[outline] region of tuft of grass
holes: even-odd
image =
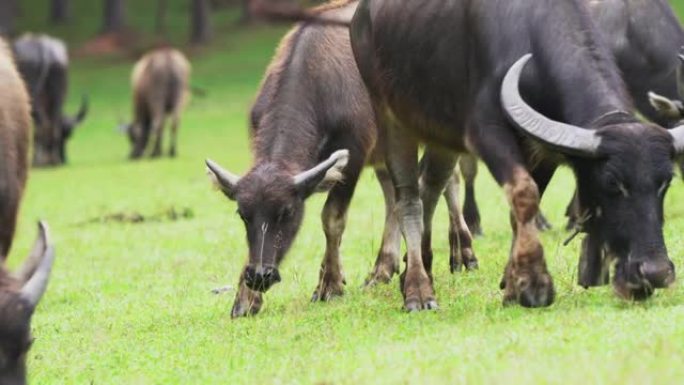
[[[58,257],[49,290],[33,319],[34,346],[29,355],[31,383],[44,384],[455,384],[680,383],[684,375],[684,290],[681,285],[659,292],[646,303],[627,303],[616,299],[609,288],[583,290],[575,286],[579,240],[564,248],[563,211],[574,187],[569,170],[560,170],[544,198],[543,208],[556,228],[542,237],[558,293],[556,303],[547,309],[502,308],[498,284],[509,248],[508,209],[502,192],[484,171],[477,182],[486,235],[474,243],[481,267],[477,272],[452,275],[448,272],[447,214],[441,203],[435,222],[435,284],[441,311],[409,315],[402,312],[397,280],[369,291],[360,288],[379,247],[384,216],[380,190],[371,172],[363,175],[352,205],[342,250],[348,286],[345,297],[328,303],[309,303],[325,244],[318,217],[325,197],[316,195],[307,204],[308,214],[295,244],[281,270],[284,281],[266,295],[264,309],[258,317],[233,321],[228,318],[233,294],[211,295],[211,288],[236,283],[246,252],[243,225],[234,213],[236,206],[211,189],[204,172],[203,159],[210,156],[240,174],[251,164],[246,128],[247,112],[264,69],[284,28],[237,29],[218,38],[212,46],[194,57],[194,83],[206,88],[210,96],[192,101],[181,125],[178,158],[127,163],[128,140],[116,131],[117,122],[130,116],[128,77],[132,63],[124,59],[78,58],[73,65],[69,110],[76,110],[80,93],[91,95],[91,114],[69,145],[70,165],[58,169],[32,170],[10,263],[16,267],[28,252],[38,218],[48,219],[57,242]],[[684,271],[684,184],[675,182],[666,200],[665,238],[678,271]],[[187,208],[194,215],[175,221],[89,221],[117,213],[163,213],[170,208]],[[94,1],[74,1],[85,26],[54,30],[77,41],[100,22]],[[138,20],[154,2],[129,2]],[[40,26],[45,16],[38,11],[26,23]],[[180,11],[175,12],[172,20],[182,20]]]

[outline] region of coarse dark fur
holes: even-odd
[[[384,132],[376,125],[372,107],[352,54],[347,27],[340,24],[303,23],[293,29],[283,40],[266,74],[250,116],[250,127],[254,164],[243,178],[220,181],[221,188],[228,197],[237,201],[238,212],[245,224],[249,249],[249,258],[242,275],[232,313],[233,317],[255,314],[263,303],[262,294],[280,280],[279,267],[298,231],[303,216],[305,200],[315,191],[320,191],[335,163],[330,163],[313,182],[302,185],[294,183],[296,176],[316,167],[340,150],[348,150],[348,157],[340,179],[326,186],[330,191],[321,217],[327,242],[318,286],[312,300],[327,300],[343,293],[344,280],[339,253],[339,248],[346,220],[347,210],[364,163],[374,165],[385,195],[387,214],[383,243],[374,269],[366,283],[386,282],[399,270],[399,227],[394,215],[394,190],[384,167],[383,152]],[[470,234],[461,227],[462,219],[457,211],[452,213],[452,269],[474,268],[477,262],[471,250]],[[357,1],[340,1],[315,10],[320,15],[343,22],[351,20]],[[433,182],[427,159],[424,164],[424,190],[442,193],[443,181]]]
[[[388,162],[398,192],[403,228],[410,228],[407,245],[409,252],[404,291],[406,307],[411,310],[425,308],[435,301],[431,283],[422,269],[420,247],[420,210],[414,185],[413,152],[401,138],[414,135],[429,143],[440,143],[455,151],[467,150],[478,155],[505,190],[511,206],[514,236],[510,259],[502,281],[505,302],[517,302],[525,306],[547,306],[553,302],[555,292],[534,223],[541,195],[559,163],[569,163],[577,177],[581,207],[596,213],[587,227],[588,236],[610,251],[618,261],[614,283],[618,293],[629,298],[643,298],[651,294],[653,288],[667,286],[674,278],[674,269],[668,257],[662,236],[662,218],[652,213],[662,212],[662,201],[672,174],[673,138],[661,127],[639,122],[633,114],[635,109],[615,62],[593,22],[587,6],[579,0],[455,0],[399,2],[390,0],[362,0],[351,25],[352,46],[362,75],[381,121],[397,121],[399,126],[390,137],[396,138]],[[521,93],[527,104],[547,118],[592,130],[602,139],[600,146],[589,157],[567,149],[544,146],[520,133],[501,106],[501,83],[512,64],[529,52],[533,55],[520,80]]]

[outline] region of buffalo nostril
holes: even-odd
[[[642,278],[654,287],[657,288],[665,288],[674,282],[675,274],[674,266],[672,262],[668,260],[669,261],[647,262],[642,263],[639,269]]]

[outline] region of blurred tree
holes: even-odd
[[[7,36],[12,36],[15,32],[16,23],[16,19],[18,15],[18,0],[0,0],[0,35]]]
[[[210,9],[210,4],[208,0],[191,0],[191,8],[190,17],[191,31],[190,42],[193,44],[202,44],[208,42],[211,37]]]
[[[68,21],[71,13],[70,0],[51,0],[50,15],[50,21],[55,24],[62,24]]]
[[[125,26],[125,4],[124,0],[104,0],[103,20],[103,24],[101,33],[104,34],[122,32]]]
[[[166,16],[168,8],[168,4],[167,0],[158,0],[157,5],[157,9],[155,31],[157,34],[166,35]]]

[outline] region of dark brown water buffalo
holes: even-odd
[[[54,257],[54,251],[51,245],[46,225],[41,223],[39,227],[39,237],[28,259],[16,274],[11,274],[4,265],[12,243],[20,200],[25,186],[28,168],[28,150],[31,121],[29,96],[12,60],[9,50],[4,41],[0,40],[0,87],[3,91],[0,100],[0,195],[0,263],[0,384],[7,385],[26,384],[26,354],[31,344],[30,327],[31,317],[46,288]]]
[[[346,1],[318,9],[323,16],[343,23],[301,24],[285,37],[267,72],[251,114],[251,136],[255,162],[245,177],[238,177],[211,161],[206,162],[211,173],[227,198],[237,201],[238,212],[246,227],[249,247],[249,258],[240,278],[239,288],[232,311],[233,317],[258,313],[263,303],[263,293],[280,280],[279,268],[301,224],[306,199],[316,191],[330,191],[322,213],[322,221],[327,243],[318,284],[312,297],[313,301],[324,300],[343,294],[345,281],[340,258],[339,249],[346,222],[347,210],[364,163],[373,165],[383,190],[386,206],[386,220],[382,244],[375,266],[366,283],[388,282],[399,269],[400,235],[399,225],[394,214],[395,192],[383,161],[384,131],[377,127],[368,95],[358,72],[350,46],[348,28],[343,24],[351,19],[358,2]],[[445,193],[450,210],[451,269],[474,268],[477,262],[472,251],[471,236],[459,211],[456,191],[448,189]],[[430,253],[430,227],[432,214],[444,185],[443,176],[435,174],[433,165],[452,155],[428,147],[421,163],[422,200],[425,206],[426,240],[426,254]]]
[[[629,91],[639,112],[648,119],[666,128],[674,127],[684,116],[684,106],[681,101],[684,97],[684,69],[677,59],[677,55],[684,50],[684,32],[671,6],[664,0],[645,1],[641,0],[584,0],[589,7],[591,14],[614,56]],[[474,234],[481,234],[480,216],[474,193],[474,180],[477,173],[477,164],[472,157],[461,159],[461,167],[464,178],[465,194],[463,211],[465,219]],[[577,226],[581,214],[574,198],[566,211],[569,220],[567,228],[571,229]],[[539,222],[541,230],[550,227],[540,214]]]
[[[508,263],[501,283],[505,303],[516,302],[527,307],[549,306],[556,296],[535,223],[541,197],[558,164],[568,163],[577,177],[579,203],[591,215],[584,225],[587,235],[584,248],[607,250],[608,257],[617,259],[614,287],[622,297],[642,299],[674,282],[675,269],[667,254],[663,236],[663,199],[672,177],[672,159],[684,149],[684,126],[668,131],[656,125],[642,122],[634,116],[635,108],[614,59],[594,23],[587,5],[579,0],[479,0],[449,0],[400,2],[389,0],[361,0],[351,25],[352,48],[382,125],[391,121],[387,164],[398,194],[397,209],[409,253],[402,290],[407,310],[430,308],[435,304],[434,290],[421,254],[422,210],[418,196],[415,137],[457,151],[469,151],[479,156],[504,190],[511,208],[511,221],[514,235]],[[453,171],[451,162],[443,166]]]
[[[177,49],[165,48],[152,51],[141,58],[134,67],[131,80],[133,92],[133,122],[125,126],[132,146],[129,158],[134,159],[142,157],[145,153],[152,136],[152,147],[148,154],[152,157],[159,157],[162,153],[162,140],[167,118],[171,118],[171,138],[168,156],[175,157],[177,149],[177,135],[181,116],[188,97],[191,66],[185,56]]]
[[[68,74],[69,60],[66,46],[61,40],[44,35],[27,34],[20,37],[13,43],[13,49],[18,68],[27,85],[32,101],[32,115],[35,125],[33,166],[52,166],[67,163],[66,144],[76,126],[80,124],[87,115],[88,105],[87,98],[83,98],[79,112],[74,116],[66,116],[63,111],[68,89]]]

